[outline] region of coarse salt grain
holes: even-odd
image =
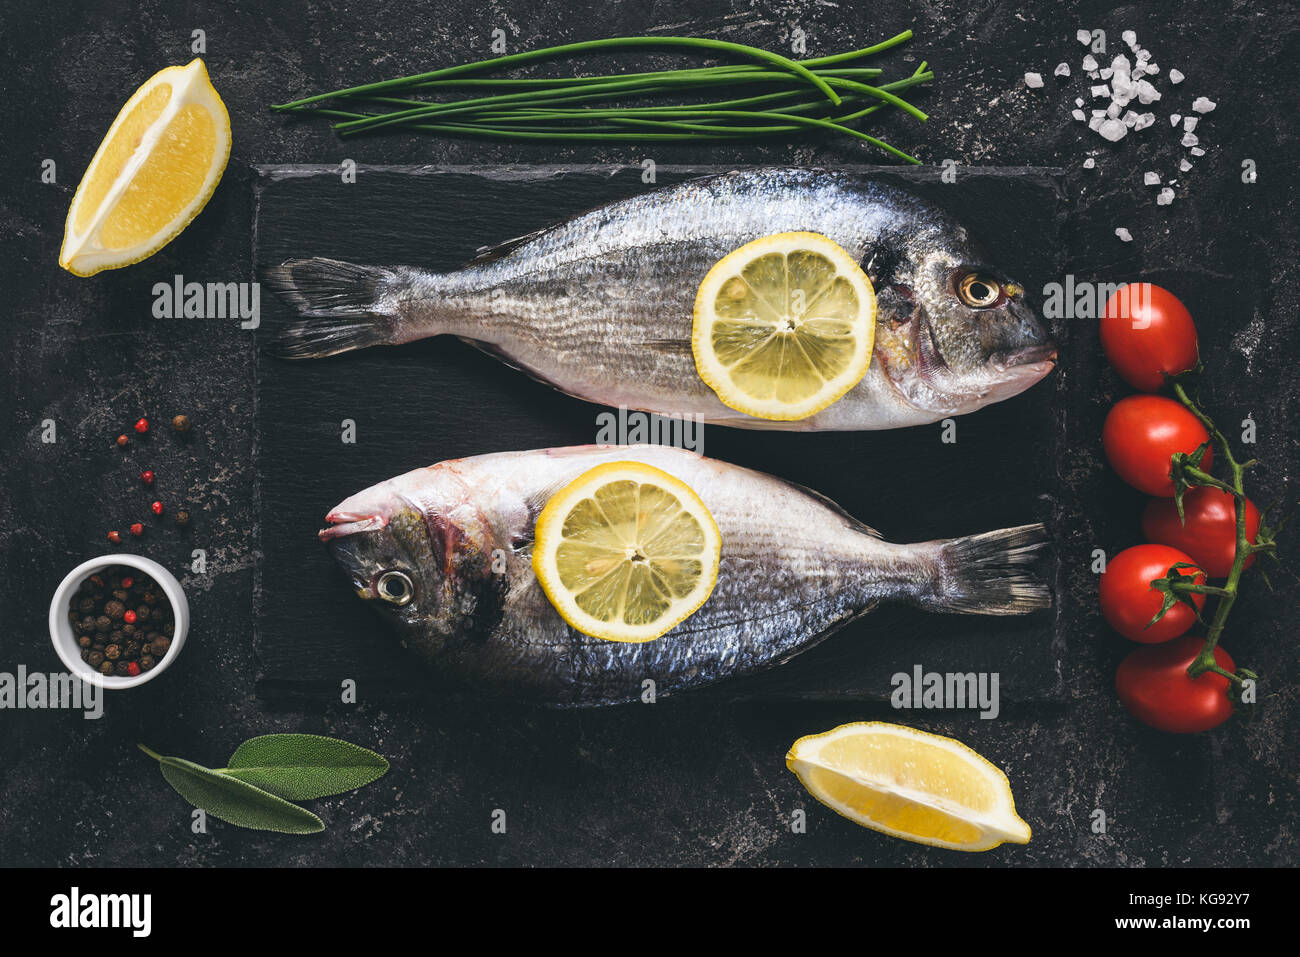
[[[1081,68],[1086,71],[1098,70],[1098,62],[1092,54],[1088,54],[1083,59],[1081,63]]]
[[[1082,122],[1087,119],[1086,115],[1083,111],[1079,109],[1072,110],[1072,117],[1076,120]]]
[[[1121,35],[1121,39],[1131,48],[1135,47],[1137,42],[1136,32],[1132,30],[1124,30]]]
[[[1170,188],[1166,187],[1161,190],[1156,199],[1157,205],[1163,206],[1172,204],[1175,197],[1175,192]]]
[[[1200,157],[1205,155],[1206,151],[1199,147],[1193,147],[1190,151],[1193,156]]]
[[[1178,84],[1182,82],[1185,77],[1183,73],[1176,69],[1171,68],[1168,75],[1169,79],[1172,84]]]
[[[1199,142],[1199,138],[1193,133],[1184,133],[1180,144],[1185,147],[1191,147],[1196,146]]]
[[[1090,31],[1083,29],[1078,29],[1076,33],[1076,38],[1082,45],[1089,45],[1092,39]]]
[[[1109,68],[1102,68],[1099,72],[1099,77],[1102,79],[1110,79],[1113,74],[1113,70]]]
[[[1146,105],[1161,99],[1161,94],[1153,87],[1151,83],[1144,79],[1137,82],[1137,96],[1141,104]]]
[[[1109,118],[1100,124],[1098,131],[1102,137],[1112,142],[1116,142],[1123,138],[1127,134],[1128,129],[1121,120]]]
[[[1075,106],[1080,107],[1084,106],[1085,100],[1078,96],[1075,100]]]
[[[1193,132],[1196,128],[1199,121],[1198,117],[1189,116],[1184,119],[1183,126],[1185,132]]]
[[[1104,84],[1091,86],[1091,94],[1093,98],[1104,97],[1102,96],[1109,97],[1110,93],[1110,88]]]
[[[1132,235],[1126,228],[1122,227],[1115,228],[1115,235],[1123,242],[1127,243],[1132,241]]]
[[[1037,73],[1026,73],[1024,76],[1024,81],[1027,87],[1032,88],[1041,88],[1043,85],[1043,81],[1041,75]]]
[[[1060,62],[1054,70],[1054,76],[1061,77],[1069,77],[1071,73],[1069,65],[1065,62]]]
[[[1207,98],[1202,96],[1197,98],[1193,103],[1192,107],[1193,111],[1203,114],[1213,111],[1216,108],[1217,104]]]
[[[1192,164],[1187,159],[1183,158],[1180,162],[1179,168],[1181,172],[1186,172],[1192,169]]]
[[[1160,185],[1160,177],[1155,171],[1148,171],[1144,173],[1144,186]]]
[[[1173,113],[1170,117],[1171,126],[1177,127],[1182,118],[1181,114]]]
[[[1093,169],[1095,166],[1095,159],[1090,157],[1085,159],[1083,163],[1083,168],[1088,169]]]

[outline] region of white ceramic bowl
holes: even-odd
[[[187,636],[190,616],[187,600],[178,581],[170,572],[153,560],[134,554],[115,554],[102,556],[84,562],[68,573],[56,590],[49,609],[49,632],[54,649],[68,670],[85,681],[98,684],[108,689],[126,689],[148,682],[164,671],[178,657]],[[126,566],[137,570],[153,579],[162,589],[173,610],[174,631],[169,649],[152,669],[132,677],[106,676],[96,671],[81,659],[80,649],[67,614],[73,597],[81,583],[87,578],[113,566]]]

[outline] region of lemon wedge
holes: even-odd
[[[651,466],[633,461],[616,461],[588,470],[551,497],[536,522],[532,569],[553,605],[570,626],[589,636],[620,642],[644,642],[656,639],[697,610],[709,596],[716,582],[721,548],[720,532],[707,508],[696,493],[680,479]]]
[[[727,406],[752,416],[775,420],[796,420],[808,417],[842,397],[863,378],[871,361],[877,300],[870,281],[854,259],[836,243],[819,233],[791,232],[764,237],[740,247],[715,264],[699,286],[694,309],[692,346],[697,372]]]
[[[78,187],[69,210],[59,264],[79,277],[135,263],[153,254],[182,231],[210,199],[228,162],[231,142],[229,116],[200,58],[185,66],[168,67],[148,79],[124,105],[100,145]]]
[[[787,766],[818,801],[858,824],[904,840],[963,851],[986,851],[1005,842],[1028,844],[1032,830],[1016,813],[1008,779],[1002,771],[973,750],[953,739],[884,722],[857,722],[797,740],[786,755]]]

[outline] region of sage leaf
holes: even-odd
[[[295,834],[317,833],[324,830],[324,823],[314,814],[256,786],[181,758],[159,755],[140,745],[141,750],[158,760],[165,779],[185,800],[215,818],[239,827]]]
[[[335,738],[306,734],[270,734],[252,738],[240,745],[231,757],[223,775],[248,783],[291,801],[308,800],[339,794],[361,787],[381,777],[389,769],[389,763],[381,756],[365,748]]]

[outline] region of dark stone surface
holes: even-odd
[[[1193,738],[1172,738],[1136,726],[1115,701],[1110,680],[1125,648],[1093,611],[1088,551],[1135,543],[1138,499],[1105,470],[1098,434],[1108,404],[1125,391],[1100,358],[1092,322],[1069,327],[1060,375],[1095,383],[1065,414],[1061,496],[1067,504],[1065,705],[1010,708],[993,723],[967,715],[907,715],[907,723],[960,737],[1008,771],[1033,843],[972,858],[906,845],[857,829],[812,803],[781,764],[795,736],[874,714],[857,705],[675,703],[646,716],[631,709],[579,714],[483,709],[434,700],[391,706],[271,706],[255,697],[251,607],[256,549],[253,341],[230,322],[153,320],[151,285],[176,273],[204,281],[250,279],[253,163],[637,163],[648,154],[661,164],[844,163],[875,161],[855,146],[820,141],[704,149],[509,146],[395,137],[340,142],[321,125],[285,123],[264,107],[293,95],[485,56],[491,29],[502,26],[518,49],[596,36],[648,32],[698,34],[781,47],[796,24],[807,32],[812,56],[915,28],[918,36],[896,70],[930,58],[941,80],[916,100],[933,114],[925,128],[893,117],[882,124],[891,139],[931,162],[1064,167],[1073,208],[1065,248],[1067,268],[1080,279],[1149,279],[1174,288],[1196,315],[1210,372],[1209,410],[1228,425],[1250,413],[1260,426],[1258,501],[1296,500],[1297,384],[1295,149],[1297,18],[1293,4],[1110,4],[810,3],[609,5],[563,2],[470,4],[362,3],[55,5],[25,1],[6,5],[0,123],[9,175],[0,198],[6,306],[0,513],[0,565],[11,597],[0,649],[0,670],[55,668],[44,625],[48,596],[68,567],[102,550],[104,531],[146,513],[135,475],[144,464],[157,470],[162,497],[192,502],[193,530],[152,529],[140,550],[180,570],[195,546],[208,550],[208,573],[183,577],[201,633],[166,677],[112,700],[102,721],[66,712],[0,712],[0,862],[7,864],[514,864],[1295,865],[1297,824],[1295,547],[1286,542],[1273,593],[1251,580],[1224,645],[1264,675],[1261,719]],[[67,204],[94,147],[129,91],[163,64],[188,61],[190,32],[206,30],[209,66],[233,117],[235,152],[218,194],[189,230],[146,264],[80,281],[55,266]],[[188,811],[132,743],[216,764],[247,736],[278,729],[336,734],[386,753],[395,769],[364,792],[314,803],[330,828],[318,838],[268,836],[213,824],[209,835],[190,834]],[[1164,69],[1177,65],[1189,79],[1159,106],[1157,127],[1110,147],[1067,117],[1079,93],[1077,26],[1136,30]],[[1181,152],[1164,116],[1202,93],[1221,105],[1197,130],[1208,149],[1170,207],[1156,207],[1142,170],[1170,171]],[[121,455],[111,439],[143,412],[160,423],[181,410],[196,421],[187,444],[159,429],[149,446]],[[491,835],[488,815],[499,806],[510,814],[508,835]],[[788,814],[809,807],[809,834],[788,833]],[[1062,59],[1077,69],[1064,88],[1049,76]],[[58,185],[40,183],[41,159],[57,161]],[[56,419],[59,442],[41,444],[39,423]],[[1089,832],[1093,809],[1107,810],[1109,833]],[[1259,182],[1241,183],[1241,159],[1259,163]],[[1046,75],[1043,91],[1023,87],[1026,69]],[[1096,151],[1099,170],[1080,170],[1086,152]],[[1112,233],[1122,224],[1137,238],[1125,246]]]

